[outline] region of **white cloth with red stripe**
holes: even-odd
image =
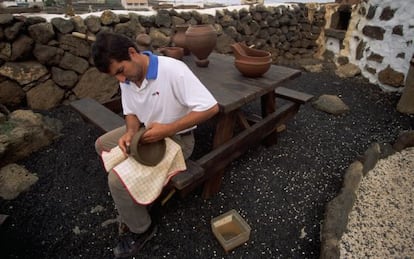
[[[166,150],[164,158],[155,166],[147,166],[140,163],[131,156],[125,157],[121,149],[117,146],[109,151],[103,151],[101,156],[106,172],[113,170],[117,175],[128,191],[134,201],[140,204],[146,205],[151,203],[161,194],[163,187],[167,184],[171,177],[182,171],[186,170],[185,160],[180,146],[171,139],[166,137]]]

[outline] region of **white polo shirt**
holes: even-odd
[[[138,88],[134,82],[120,83],[123,111],[124,115],[135,114],[142,123],[146,126],[152,122],[163,123],[171,123],[181,118],[192,111],[201,112],[212,108],[217,102],[213,96],[188,67],[186,64],[181,61],[172,58],[161,56],[157,56],[147,51],[142,52],[150,57],[149,65],[146,77]],[[188,131],[188,129],[181,132]]]

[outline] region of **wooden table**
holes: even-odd
[[[293,102],[276,109],[275,89],[285,81],[299,76],[301,71],[281,66],[272,65],[268,72],[258,78],[246,78],[234,67],[234,56],[212,53],[209,57],[210,62],[208,67],[198,67],[191,56],[185,56],[183,60],[210,91],[216,99],[220,107],[213,142],[213,150],[196,161],[200,165],[204,168],[206,172],[203,178],[192,185],[195,186],[204,181],[203,197],[207,198],[217,193],[220,189],[225,167],[249,148],[253,144],[264,140],[269,145],[277,142],[276,127],[295,115],[299,108],[300,104]],[[242,114],[241,107],[258,99],[261,103],[261,116],[253,123]],[[234,133],[236,123],[240,123],[244,130],[237,134]]]

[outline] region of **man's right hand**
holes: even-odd
[[[126,126],[126,133],[119,139],[118,144],[125,156],[128,156],[129,151],[129,147],[131,143],[133,137],[138,131],[140,127],[140,122],[136,115],[130,114],[125,116]]]
[[[134,135],[128,132],[127,132],[118,140],[118,144],[121,149],[126,157],[127,156],[128,156],[129,151],[129,147],[133,136]]]

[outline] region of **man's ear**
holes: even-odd
[[[139,54],[138,53],[135,48],[131,47],[129,47],[128,50],[129,55],[132,59],[132,56],[137,55],[135,54]]]

